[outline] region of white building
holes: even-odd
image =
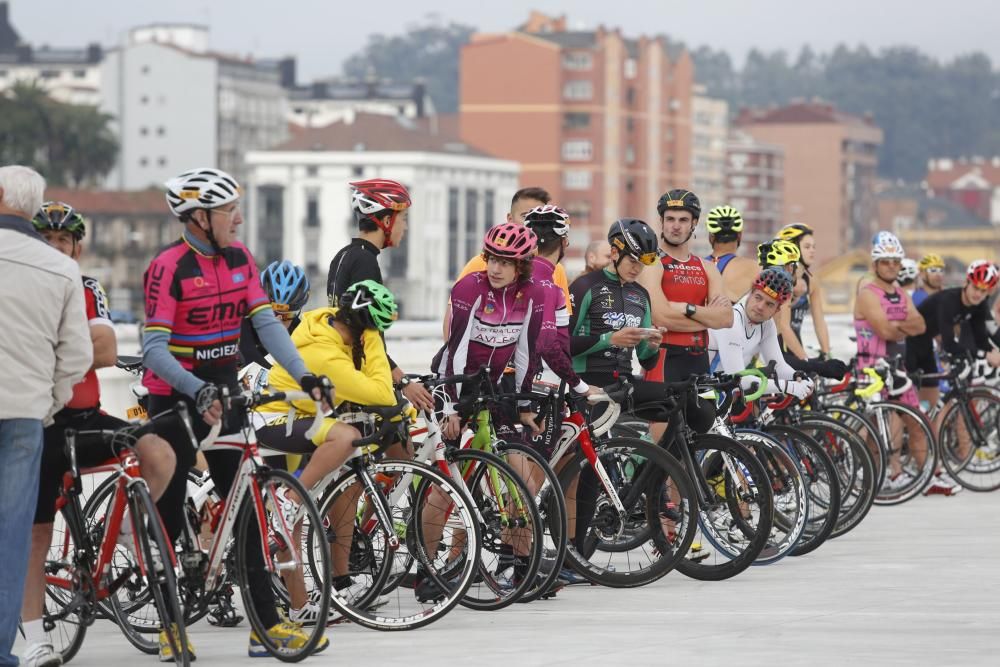
[[[729,132],[728,105],[726,101],[708,97],[703,86],[696,86],[692,102],[692,187],[706,209],[726,203],[726,169],[728,136]]]
[[[284,258],[305,266],[313,285],[311,304],[325,304],[328,267],[336,252],[358,233],[350,208],[350,182],[377,177],[396,179],[407,186],[413,199],[407,235],[401,247],[390,249],[380,255],[384,278],[401,303],[401,315],[410,319],[440,319],[454,278],[470,257],[480,252],[485,229],[504,219],[518,185],[519,165],[512,161],[497,159],[460,142],[453,127],[433,126],[426,120],[419,121],[362,113],[322,128],[303,129],[276,149],[247,153],[247,201],[244,236],[260,264]]]
[[[202,166],[217,166],[240,178],[244,175],[243,154],[248,150],[271,147],[286,139],[285,98],[278,71],[271,66],[208,51],[208,29],[198,25],[172,24],[132,28],[124,45],[108,52],[102,67],[101,109],[117,118],[114,127],[122,144],[118,164],[109,176],[106,186],[117,190],[141,189],[162,182],[184,170]]]
[[[97,106],[100,100],[100,66],[104,50],[97,44],[91,44],[83,48],[51,48],[46,46],[35,48],[22,42],[20,36],[10,23],[8,2],[0,2],[0,94],[19,83],[33,83],[46,90],[52,98],[65,103]],[[62,35],[67,31],[61,31],[56,34]]]
[[[416,119],[434,114],[433,103],[422,81],[411,84],[393,83],[371,79],[366,81],[335,80],[317,81],[310,85],[296,86],[289,90],[288,121],[303,127],[321,127],[343,120],[346,114],[352,112],[372,113]]]

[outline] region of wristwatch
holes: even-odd
[[[404,375],[397,384],[400,390],[405,389],[413,380],[409,377]]]
[[[688,318],[693,318],[697,312],[697,307],[693,304],[687,303],[685,310],[685,316]]]

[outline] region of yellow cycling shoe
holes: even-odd
[[[165,631],[161,629],[159,633],[159,662],[175,662],[173,649]],[[193,647],[189,638],[187,640],[187,650],[190,662],[195,662],[196,656]],[[177,627],[175,623],[172,626],[174,633],[177,633]]]
[[[309,635],[303,631],[298,624],[287,622],[281,622],[268,629],[267,635],[270,642],[279,646],[279,652],[283,648],[289,652],[298,651],[309,641]],[[271,655],[255,631],[251,631],[248,652],[249,657],[270,657]],[[323,636],[312,653],[318,653],[328,648],[330,643],[328,638]]]

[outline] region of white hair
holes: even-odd
[[[27,218],[33,218],[43,203],[46,184],[44,178],[31,168],[18,165],[0,167],[0,203],[9,208],[22,213]]]

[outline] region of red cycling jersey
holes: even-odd
[[[147,332],[161,331],[169,333],[168,349],[183,367],[196,375],[235,372],[239,358],[239,342],[242,320],[271,305],[261,286],[257,269],[249,250],[238,241],[223,249],[220,255],[208,256],[198,252],[182,238],[164,249],[152,261],[144,277],[147,322],[145,328]],[[153,395],[170,395],[171,386],[147,369],[143,383]]]
[[[84,276],[82,277],[86,314],[90,326],[103,326],[114,327],[110,318],[108,303],[105,292],[97,280]],[[64,406],[71,409],[94,409],[100,406],[100,387],[95,369],[91,368],[80,382],[74,385],[72,398]]]
[[[708,277],[701,258],[693,255],[685,261],[674,259],[668,255],[662,258],[663,270],[661,285],[664,294],[669,301],[674,302],[688,303],[700,306],[707,304],[709,293]],[[707,330],[692,332],[680,332],[670,331],[665,334],[662,341],[663,345],[671,345],[704,348],[708,345]]]

